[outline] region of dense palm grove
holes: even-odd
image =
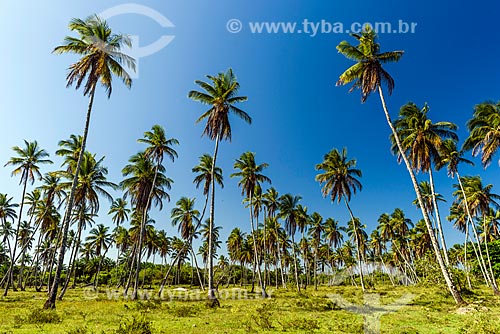
[[[266,174],[267,163],[257,161],[255,153],[244,152],[234,160],[234,171],[223,171],[217,164],[220,143],[232,137],[230,115],[251,124],[251,117],[236,105],[248,99],[238,95],[240,86],[232,70],[194,82],[202,89],[189,92],[188,97],[206,106],[197,122],[206,122],[202,133],[215,142],[214,154],[201,154],[198,165],[192,168],[193,188],[201,188],[205,197],[201,199],[186,197],[171,199],[169,195],[173,182],[168,173],[168,165],[176,162],[178,140],[169,137],[161,125],[153,125],[138,141],[144,145],[143,151],[132,156],[122,170],[123,178],[118,184],[107,179],[106,160],[85,149],[96,86],[100,83],[111,97],[113,76],[120,77],[128,88],[133,83],[122,64],[134,69],[134,60],[121,53],[120,48],[129,42],[126,36],[113,34],[105,22],[95,16],[85,20],[73,20],[68,27],[80,37],[67,37],[54,53],[76,53],[82,58],[69,68],[67,83],[83,90],[89,101],[84,133],[61,140],[55,155],[63,159],[62,166],[42,175],[39,168],[52,162],[49,155],[36,141],[23,143],[13,148],[12,157],[5,165],[19,181],[20,201],[16,203],[12,194],[0,194],[0,270],[4,292],[29,289],[48,292],[46,308],[54,308],[56,298],[62,299],[68,288],[105,285],[122,288],[125,296],[136,299],[142,287],[155,287],[160,295],[166,285],[187,284],[206,290],[212,303],[218,305],[217,290],[220,285],[250,285],[266,297],[270,288],[293,288],[299,291],[311,285],[354,284],[365,290],[382,281],[392,285],[426,283],[446,284],[458,304],[462,303],[461,291],[484,283],[498,295],[497,279],[500,273],[500,196],[495,193],[491,184],[484,184],[479,176],[460,176],[460,164],[473,164],[463,156],[468,152],[480,157],[484,169],[490,165],[500,143],[500,105],[488,102],[478,104],[468,124],[469,135],[460,149],[456,125],[447,121],[433,122],[429,117],[429,107],[409,103],[401,107],[398,118],[392,121],[385,103],[382,84],[392,93],[394,81],[382,67],[383,63],[400,60],[403,51],[380,53],[375,34],[369,28],[354,36],[359,43],[356,47],[344,41],[337,47],[339,52],[357,62],[340,76],[338,84],[354,83],[353,89],[360,89],[363,103],[373,91],[379,93],[386,118],[392,131],[393,154],[406,166],[416,193],[415,205],[422,210],[422,220],[412,222],[400,208],[380,214],[377,227],[371,232],[348,204],[362,188],[362,173],[345,148],[330,150],[316,166],[323,196],[346,207],[350,219],[345,223],[309,210],[299,194],[280,194]],[[216,190],[223,191],[225,173],[236,179],[249,215],[249,230],[232,229],[227,240],[220,240],[215,208]],[[440,215],[439,205],[444,199],[436,189],[433,173],[443,168],[455,181],[452,204],[445,218]],[[174,205],[170,212],[171,224],[178,228],[178,235],[169,235],[158,228],[150,212],[153,207],[160,209],[170,200]],[[448,247],[442,227],[446,219],[464,234],[464,244]],[[113,226],[97,224],[98,215],[105,212],[112,218]],[[195,250],[193,240],[201,240],[201,246]],[[122,193],[116,199],[111,193]]]

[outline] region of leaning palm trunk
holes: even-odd
[[[404,162],[411,179],[427,229],[430,237],[431,243],[439,265],[449,290],[458,305],[465,304],[453,281],[444,261],[430,221],[418,186],[418,183],[412,168],[403,148],[400,141],[399,136],[391,120],[386,104],[382,89],[380,85],[378,85],[378,90],[382,105],[386,118],[388,124],[391,130],[397,145],[400,154]]]
[[[434,181],[432,169],[432,166],[429,170],[430,185],[431,189],[432,199],[436,217],[436,222],[441,241],[441,244],[443,249],[444,259],[447,266],[451,265],[450,264],[449,255],[448,257],[446,242],[444,236],[439,210],[435,194]]]
[[[76,273],[75,267],[76,263],[77,253],[78,255],[78,249],[80,245],[81,237],[81,232],[82,226],[81,221],[79,221],[78,226],[78,230],[77,235],[76,242],[73,246],[72,251],[70,255],[70,267],[62,289],[58,297],[58,300],[62,300],[69,284],[71,277],[74,272]],[[76,283],[74,280],[74,284]]]
[[[474,236],[477,242],[478,250],[475,250],[474,242],[471,242],[477,257],[477,253],[479,253],[478,260],[479,264],[487,285],[491,285],[494,293],[497,295],[500,294],[498,288],[495,283],[496,283],[494,277],[491,278],[488,272],[485,262],[480,243],[480,240],[474,223],[470,211],[465,191],[463,187],[459,173],[457,171],[457,177],[464,201],[464,203],[468,219],[468,223],[470,223],[474,234]]]
[[[361,286],[363,293],[365,290],[365,288],[363,274],[362,266],[363,266],[361,254],[361,249],[360,251],[361,245],[360,240],[359,240],[356,228],[355,227],[355,219],[347,200],[345,196],[343,196],[345,203],[350,215],[353,225],[356,245],[357,251],[357,256],[359,265],[360,279]]]
[[[488,244],[486,232],[486,217],[487,216],[483,215],[483,231],[485,231],[484,242],[487,257],[489,269],[491,280],[492,285],[496,295],[497,293],[498,295],[498,289],[494,275],[493,269],[492,268],[491,257],[490,257]]]
[[[464,252],[464,267],[466,274],[466,278],[469,289],[470,290],[472,290],[472,287],[470,278],[468,265],[467,260],[467,245],[469,234],[468,223],[466,223],[465,232]]]
[[[68,233],[73,206],[74,204],[75,192],[78,182],[78,177],[85,150],[89,127],[92,108],[95,92],[95,83],[90,92],[90,97],[82,141],[82,145],[79,154],[71,189],[62,225],[62,237],[55,277],[50,291],[49,296],[44,305],[43,309],[54,309],[56,305],[56,300],[62,271],[64,263],[65,251]]]

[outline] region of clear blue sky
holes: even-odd
[[[257,161],[270,163],[266,172],[279,192],[301,195],[310,212],[317,211],[325,217],[333,217],[345,224],[348,218],[345,208],[322,198],[314,167],[330,149],[346,147],[363,172],[363,190],[351,200],[352,210],[372,231],[381,212],[391,212],[398,206],[415,222],[421,217],[412,203],[414,195],[407,172],[390,153],[389,132],[377,95],[373,96],[362,106],[358,92],[347,94],[347,87],[336,87],[335,83],[340,73],[352,64],[337,53],[335,46],[342,40],[354,41],[348,34],[324,34],[313,37],[302,34],[252,34],[247,23],[258,21],[319,21],[343,22],[346,27],[353,22],[371,22],[388,21],[395,25],[401,20],[418,23],[414,34],[381,34],[380,39],[383,51],[402,49],[406,53],[399,63],[386,66],[396,81],[395,94],[387,99],[391,114],[395,118],[401,105],[411,100],[421,106],[426,101],[431,106],[430,117],[433,121],[451,121],[458,124],[461,140],[466,136],[465,122],[471,117],[473,105],[484,101],[500,99],[500,47],[497,22],[498,4],[492,1],[463,2],[426,0],[417,2],[374,1],[262,1],[220,0],[216,2],[184,0],[135,2],[154,9],[170,20],[176,27],[166,29],[147,17],[132,14],[109,18],[108,23],[117,32],[140,36],[141,45],[147,45],[165,34],[176,36],[172,43],[154,55],[141,59],[139,76],[130,91],[116,80],[111,100],[107,100],[102,91],[96,96],[87,148],[99,156],[105,155],[110,179],[117,183],[122,179],[121,172],[129,157],[144,148],[135,141],[154,124],[164,125],[168,135],[180,140],[179,157],[174,164],[166,162],[167,173],[175,182],[170,193],[172,201],[166,204],[162,212],[152,212],[158,229],[166,229],[170,235],[177,233],[170,224],[170,210],[181,196],[196,197],[201,211],[204,196],[193,187],[191,170],[202,153],[213,153],[213,142],[201,137],[203,126],[194,122],[206,108],[186,98],[188,91],[195,89],[194,80],[233,67],[241,85],[241,94],[249,97],[249,101],[240,106],[254,118],[251,126],[233,118],[233,142],[222,143],[218,160],[224,172],[225,188],[217,193],[216,224],[223,226],[222,239],[236,226],[249,230],[248,213],[242,206],[237,181],[229,178],[234,160],[244,151],[256,152]],[[77,57],[52,55],[51,51],[70,33],[66,26],[72,17],[84,18],[125,2],[88,0],[84,1],[36,1],[0,1],[0,26],[2,33],[2,69],[0,79],[0,108],[2,115],[0,138],[0,161],[2,165],[12,156],[11,146],[22,145],[22,139],[37,140],[50,154],[56,165],[43,170],[58,168],[61,160],[54,156],[58,141],[82,132],[87,103],[81,92],[64,86],[67,68]],[[10,178],[11,167],[0,167],[0,191],[19,199],[21,191],[17,178]],[[498,163],[494,163],[484,172],[480,166],[464,169],[462,174],[482,175],[484,182],[498,184]],[[452,184],[444,171],[437,174],[437,191],[445,196],[448,203],[441,206],[442,215],[447,216]],[[243,22],[243,30],[235,35],[227,31],[225,22],[235,18]],[[462,236],[446,223],[445,232],[450,244],[462,241]],[[111,224],[110,217],[104,214],[109,206],[104,200],[98,223]]]

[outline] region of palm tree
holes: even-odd
[[[126,178],[119,185],[125,190],[125,196],[130,196],[132,205],[135,207],[135,212],[140,219],[139,237],[137,241],[136,255],[136,259],[142,256],[142,247],[141,242],[144,229],[142,222],[143,220],[142,215],[147,215],[152,203],[162,209],[164,199],[170,200],[170,195],[165,191],[171,189],[172,180],[164,175],[165,169],[163,165],[154,163],[143,151],[129,158],[130,163],[123,168],[122,173]],[[140,259],[135,261],[136,269],[134,285],[133,299],[137,298],[138,281],[138,275],[137,270],[140,270]]]
[[[358,189],[361,190],[362,186],[360,182],[357,178],[362,176],[362,171],[356,168],[356,160],[352,159],[348,161],[347,153],[347,149],[343,148],[341,152],[336,149],[332,150],[324,156],[324,161],[316,166],[316,170],[324,172],[315,176],[317,181],[323,186],[322,193],[324,197],[330,196],[333,203],[336,199],[338,203],[343,199],[351,217],[351,221],[356,221],[349,204],[352,194],[355,194]],[[357,237],[359,233],[355,233],[355,241],[357,248],[357,253],[360,270],[361,287],[363,291],[365,290],[362,271],[361,242]]]
[[[418,107],[413,103],[409,103],[401,107],[399,119],[394,124],[400,138],[402,147],[404,148],[413,168],[417,172],[429,172],[430,191],[432,202],[432,208],[435,214],[437,229],[439,233],[445,261],[448,266],[449,261],[446,244],[443,232],[435,190],[432,164],[439,164],[440,157],[439,153],[441,144],[444,139],[458,140],[456,133],[457,126],[450,122],[441,122],[433,123],[427,116],[429,108],[426,103],[422,109]],[[395,144],[392,135],[393,145],[392,149],[394,153],[398,154],[398,149]]]
[[[154,125],[151,131],[144,132],[144,138],[138,139],[138,142],[144,143],[148,145],[144,152],[145,157],[151,159],[155,166],[154,169],[153,184],[155,184],[157,179],[160,167],[163,167],[162,163],[165,155],[173,161],[178,156],[176,151],[171,146],[179,144],[178,140],[174,138],[167,139],[166,137],[165,130],[159,125]],[[154,187],[151,187],[145,204],[142,208],[142,218],[140,230],[137,256],[136,263],[136,268],[134,284],[134,289],[132,297],[133,299],[137,298],[139,279],[140,266],[142,251],[143,238],[147,216],[147,212],[149,209],[151,201],[153,197]]]
[[[109,231],[109,227],[107,227],[102,224],[98,224],[96,227],[89,231],[89,235],[86,239],[86,242],[96,251],[96,256],[100,258],[99,261],[97,272],[96,272],[93,284],[94,284],[94,289],[97,289],[99,273],[102,265],[103,260],[113,240],[112,235]]]
[[[280,203],[279,195],[275,188],[271,187],[264,193],[262,201],[266,208],[268,217],[268,223],[273,227],[275,236],[276,244],[276,249],[277,263],[279,263],[281,278],[282,286],[286,289],[286,284],[285,280],[284,275],[283,265],[281,257],[281,249],[280,244],[279,231],[281,227],[277,220],[276,216],[278,212]],[[277,284],[277,277],[276,279],[276,286]]]
[[[18,155],[12,158],[4,165],[6,166],[10,165],[16,167],[12,172],[12,176],[21,174],[20,182],[23,186],[23,190],[19,209],[18,220],[15,237],[16,241],[19,234],[26,192],[28,180],[32,186],[36,178],[42,180],[39,164],[51,164],[52,160],[46,159],[49,155],[44,149],[39,148],[37,141],[29,142],[24,140],[25,147],[23,148],[16,146],[11,149]],[[11,253],[12,256],[7,275],[7,280],[5,290],[3,295],[6,297],[10,286],[12,283],[14,289],[13,272],[14,261],[16,254],[17,242],[15,242]]]
[[[89,101],[81,146],[76,166],[75,173],[63,221],[62,239],[55,277],[49,296],[44,306],[45,309],[54,308],[64,261],[66,241],[74,202],[74,194],[78,181],[78,175],[85,150],[96,86],[100,82],[106,90],[109,99],[112,92],[112,81],[113,75],[121,79],[127,87],[131,87],[132,79],[121,64],[126,64],[130,69],[135,70],[135,60],[120,51],[123,45],[132,46],[129,38],[123,35],[114,34],[105,21],[95,15],[83,20],[74,18],[69,25],[69,30],[78,32],[78,37],[66,37],[63,45],[56,47],[53,52],[57,54],[72,53],[82,56],[80,60],[70,66],[67,78],[67,87],[74,84],[77,90],[84,82],[83,95],[89,97]]]
[[[184,240],[186,245],[193,258],[199,280],[200,285],[203,290],[203,283],[201,277],[199,273],[197,261],[192,246],[193,238],[196,237],[196,232],[200,222],[199,219],[200,214],[198,210],[194,209],[195,199],[190,199],[186,197],[182,197],[176,202],[176,207],[172,209],[171,213],[172,223],[173,227],[178,225],[178,230],[181,236]]]
[[[295,279],[297,290],[300,294],[300,287],[298,275],[298,270],[297,257],[295,249],[295,243],[294,236],[297,230],[297,218],[299,214],[297,207],[299,202],[302,198],[299,196],[294,196],[290,194],[286,194],[281,196],[279,206],[280,212],[279,217],[285,220],[285,228],[288,234],[292,240],[292,249],[294,264],[294,269]]]
[[[367,25],[360,34],[352,34],[360,43],[356,46],[352,46],[348,42],[344,41],[337,46],[337,50],[349,59],[356,61],[356,63],[341,74],[337,83],[339,85],[344,85],[354,81],[351,91],[357,88],[361,89],[361,101],[364,103],[370,94],[375,91],[378,91],[386,119],[393,135],[400,154],[404,162],[411,179],[413,187],[419,201],[419,205],[431,238],[433,248],[445,280],[451,293],[457,304],[463,304],[464,302],[454,283],[446,266],[439,248],[439,245],[433,232],[432,225],[423,204],[416,177],[409,160],[406,155],[400,139],[389,114],[382,89],[382,83],[387,84],[389,95],[392,94],[394,86],[394,79],[383,68],[381,64],[391,62],[397,62],[403,55],[403,51],[380,52],[380,46],[376,41],[376,33]]]
[[[205,197],[205,202],[202,213],[200,217],[200,221],[202,221],[204,217],[209,198],[209,193],[211,184],[212,172],[212,166],[213,158],[208,154],[204,154],[199,157],[200,163],[196,166],[192,168],[192,172],[197,174],[196,175],[193,181],[198,189],[203,182],[203,194]],[[222,170],[220,167],[215,166],[214,171],[215,182],[224,189]]]
[[[472,150],[473,157],[481,153],[481,161],[484,168],[486,168],[491,162],[500,145],[500,103],[485,102],[475,106],[473,116],[467,123],[467,126],[470,133],[463,146],[464,150]]]
[[[255,153],[251,152],[245,152],[234,162],[234,169],[239,171],[231,174],[231,177],[239,177],[240,179],[237,185],[242,189],[241,193],[246,196],[250,204],[254,203],[254,197],[256,188],[260,188],[260,184],[264,182],[271,183],[271,180],[266,176],[262,174],[263,170],[268,167],[268,163],[257,164],[255,160]],[[262,277],[260,266],[256,240],[253,237],[254,255],[254,259],[257,269],[258,277],[261,288],[262,297],[267,298],[265,283]],[[251,231],[252,235],[258,234],[258,229],[257,231],[254,225],[254,211],[252,205],[250,205],[250,213]]]
[[[473,177],[462,177],[461,181],[463,185],[464,197],[461,191],[457,189],[453,194],[457,198],[456,202],[463,208],[466,202],[470,210],[471,215],[483,219],[483,231],[487,230],[486,226],[487,220],[486,218],[490,211],[491,206],[495,209],[499,209],[500,205],[496,200],[500,200],[500,196],[496,194],[492,193],[493,184],[490,184],[483,186],[481,178],[478,176]],[[484,264],[484,268],[486,271],[487,275],[486,275],[489,280],[495,294],[500,294],[492,268],[491,260],[489,254],[488,242],[486,242],[487,238],[483,239],[485,245],[486,255],[488,260],[489,274],[486,264]],[[459,187],[454,184],[455,189]],[[479,242],[479,236],[477,236],[478,240]]]
[[[197,121],[197,123],[207,118],[207,122],[203,134],[215,141],[215,146],[212,164],[211,175],[215,175],[215,170],[219,141],[224,139],[231,140],[231,126],[229,120],[229,115],[231,112],[248,123],[251,123],[251,117],[244,111],[235,106],[234,104],[246,101],[247,97],[241,96],[237,96],[240,86],[231,68],[225,73],[220,73],[216,76],[206,76],[211,82],[211,84],[196,79],[195,83],[201,87],[205,92],[193,91],[189,92],[188,97],[203,104],[210,106],[210,109],[203,113]],[[212,240],[209,238],[208,243],[209,256],[208,263],[209,270],[208,295],[209,300],[211,300],[213,305],[220,305],[215,295],[213,280],[213,267]],[[211,197],[210,214],[210,231],[214,228],[215,185],[216,177],[211,177],[211,189],[212,193]]]
[[[125,199],[121,198],[117,198],[112,202],[108,215],[112,215],[112,220],[116,225],[118,228],[124,221],[128,220],[128,214],[130,213],[130,209],[127,208],[128,203]]]
[[[311,226],[309,230],[309,234],[313,240],[314,256],[314,274],[315,290],[317,290],[318,284],[317,277],[318,255],[319,249],[321,245],[322,236],[325,231],[325,226],[323,221],[323,217],[319,213],[315,212],[311,215]]]
[[[226,240],[228,254],[232,262],[239,261],[241,266],[242,274],[243,276],[243,261],[241,255],[242,250],[245,237],[245,234],[238,228],[234,228],[229,235],[227,241]]]
[[[18,207],[19,205],[15,203],[11,203],[13,198],[8,198],[8,194],[0,194],[0,220],[2,224],[1,229],[2,241],[2,245],[7,244],[9,251],[10,259],[12,263],[12,247],[10,243],[10,238],[14,233],[12,225],[8,220],[9,219],[13,222],[17,216],[14,208]],[[9,279],[10,275],[8,271],[5,278]]]

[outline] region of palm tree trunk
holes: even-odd
[[[296,284],[298,294],[299,292],[300,294],[300,285],[298,277],[297,258],[295,247],[294,236],[293,234],[291,235],[292,241],[292,249],[294,261],[294,272]]]
[[[212,306],[221,306],[215,294],[214,286],[213,259],[213,238],[214,220],[215,198],[215,178],[214,176],[219,143],[219,134],[217,134],[215,141],[215,146],[211,169],[211,190],[210,213],[209,225],[208,256],[208,298]]]
[[[479,254],[478,262],[479,264],[487,285],[491,285],[494,293],[499,294],[499,290],[493,282],[494,278],[490,278],[486,264],[483,256],[479,237],[470,211],[465,191],[462,184],[460,175],[457,170],[457,177],[463,198],[466,211],[468,218],[468,223],[470,223],[477,243],[478,250],[475,249],[474,242],[471,242],[477,256],[478,252]]]
[[[8,272],[5,290],[3,296],[7,296],[10,285],[12,285],[14,292],[16,289],[14,285],[13,276],[13,271],[14,267],[17,244],[21,222],[25,196],[27,185],[27,181],[28,175],[26,174],[23,184],[23,189],[20,207],[19,213],[18,222],[14,239],[14,243],[12,252],[10,252],[11,258],[10,264],[7,272]],[[23,171],[26,173],[28,171]]]
[[[466,274],[466,279],[468,284],[469,290],[472,290],[472,287],[469,273],[469,269],[467,265],[467,245],[469,234],[468,227],[468,223],[466,223],[465,229],[465,233],[464,252],[464,267]]]
[[[204,287],[203,283],[199,270],[197,261],[196,256],[192,247],[192,241],[191,239],[190,246],[189,245],[190,249],[192,255],[196,270],[197,275],[199,280],[200,286],[202,291],[204,291]]]
[[[388,124],[391,130],[397,145],[400,154],[404,162],[411,179],[418,201],[423,217],[427,227],[433,248],[435,254],[444,278],[447,284],[448,288],[456,303],[456,304],[461,305],[465,303],[457,289],[445,264],[442,255],[426,210],[424,204],[418,185],[418,183],[412,168],[406,156],[401,144],[398,133],[397,133],[391,120],[389,112],[388,112],[385,100],[381,86],[379,84],[378,90],[382,105],[386,118]]]
[[[365,291],[364,279],[363,274],[362,266],[363,266],[361,254],[361,245],[355,225],[355,219],[351,209],[345,196],[343,196],[344,201],[349,212],[353,225],[354,230],[353,232],[355,236],[355,240],[356,244],[358,261],[359,264],[360,278],[361,287],[363,292]]]
[[[494,273],[492,268],[491,257],[490,257],[488,244],[486,232],[486,215],[483,215],[483,230],[485,234],[484,239],[484,243],[487,257],[491,280],[492,285],[494,289],[495,294],[499,296],[500,293],[498,293],[498,289],[495,278]]]
[[[286,284],[284,276],[283,263],[282,263],[280,246],[279,235],[278,229],[276,227],[276,235],[277,251],[277,255],[280,269],[282,285],[286,290]],[[276,280],[278,280],[277,276],[276,275]]]
[[[58,300],[62,300],[69,284],[72,275],[75,271],[75,267],[78,250],[79,245],[80,246],[81,237],[81,233],[82,225],[80,220],[78,224],[78,229],[76,241],[74,245],[73,246],[72,251],[70,255],[70,266],[62,289],[58,297]]]
[[[429,171],[429,175],[430,183],[432,198],[433,203],[436,217],[436,222],[441,241],[441,245],[442,245],[445,262],[448,267],[450,264],[449,255],[448,257],[446,242],[444,236],[439,210],[435,194],[434,181],[434,179],[432,169],[432,165]]]
[[[252,241],[253,239],[254,254],[254,258],[255,264],[257,271],[259,282],[261,289],[262,298],[267,298],[267,296],[265,284],[262,278],[257,246],[257,240],[256,240],[258,236],[254,226],[254,217],[252,208],[253,198],[253,190],[251,190],[250,195],[250,213],[251,229],[253,236]]]
[[[56,300],[62,271],[64,263],[65,251],[71,215],[74,203],[75,192],[78,182],[78,177],[85,150],[90,122],[91,114],[95,93],[95,83],[90,92],[90,96],[86,118],[83,137],[82,138],[82,144],[77,163],[76,169],[74,172],[74,176],[67,206],[62,225],[63,232],[62,233],[62,238],[57,265],[55,277],[48,298],[43,307],[45,309],[55,309],[56,305]]]

